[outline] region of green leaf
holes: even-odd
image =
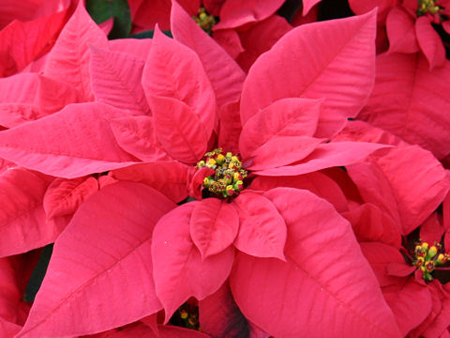
[[[40,287],[46,273],[47,269],[52,253],[53,248],[53,244],[49,244],[43,248],[41,255],[38,262],[35,267],[26,287],[24,298],[25,302],[33,302],[38,291]]]
[[[154,32],[154,30],[147,30],[149,31],[145,31],[134,34],[129,36],[131,38],[142,39],[151,38],[149,39],[153,38]],[[165,35],[171,38],[173,38],[171,31],[162,31]]]
[[[108,36],[109,39],[125,38],[129,36],[132,27],[130,11],[127,0],[86,0],[86,9],[93,19],[97,24],[101,23],[113,17],[114,19],[114,24],[112,29]]]

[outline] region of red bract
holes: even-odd
[[[30,196],[39,209],[39,224],[59,217],[72,219],[56,240],[48,271],[25,324],[17,337],[72,336],[101,333],[151,316],[149,330],[142,322],[105,336],[152,335],[157,325],[157,312],[166,324],[182,304],[195,298],[205,318],[204,332],[215,336],[246,332],[253,337],[282,336],[331,336],[400,337],[394,315],[380,290],[379,282],[360,249],[357,239],[382,241],[398,248],[400,234],[407,234],[424,222],[448,192],[443,170],[431,154],[414,146],[394,147],[373,160],[379,166],[371,182],[392,188],[393,200],[399,205],[395,210],[357,179],[357,162],[378,149],[392,146],[389,142],[374,143],[374,139],[334,139],[366,104],[374,83],[376,12],[347,19],[304,25],[289,32],[253,64],[246,78],[233,59],[208,37],[179,5],[173,2],[171,17],[173,40],[156,28],[153,41],[107,41],[104,34],[89,18],[80,4],[45,61],[44,74],[32,79],[27,87],[39,82],[63,83],[68,97],[60,102],[64,109],[48,109],[34,102],[47,98],[45,94],[13,97],[10,104],[35,104],[36,115],[26,119],[27,114],[3,118],[11,129],[0,132],[0,156],[21,166],[57,177],[52,181],[39,182]],[[260,11],[234,14],[224,5],[223,29],[268,18],[277,7],[265,2]],[[337,179],[339,169],[317,172],[332,167],[354,165],[352,186],[341,190],[339,184],[346,181]],[[417,182],[412,172],[396,177],[414,156],[421,156]],[[200,337],[205,334],[162,326],[158,327],[162,337],[184,333]],[[222,304],[233,319],[214,316],[213,309]],[[39,247],[55,239],[38,233],[35,241]],[[11,229],[26,228],[28,222],[16,226],[15,218]],[[197,199],[178,206],[188,196]],[[22,198],[15,183],[11,190]],[[347,200],[350,194],[358,197],[352,202]],[[412,185],[421,189],[414,195]],[[26,176],[36,174],[22,169]],[[416,202],[419,193],[426,198]],[[354,223],[353,227],[338,211]],[[31,249],[29,243],[19,250]],[[13,243],[14,234],[7,237]]]
[[[436,67],[442,67],[446,61],[444,45],[439,35],[432,25],[441,25],[446,32],[450,32],[450,26],[447,20],[450,13],[450,4],[447,0],[439,1],[431,1],[425,0],[421,1],[409,0],[395,1],[391,0],[385,1],[367,1],[363,2],[353,0],[349,1],[352,10],[357,14],[362,14],[378,6],[380,11],[380,25],[386,25],[386,30],[389,41],[389,52],[412,53],[420,51],[424,54],[428,62],[429,68],[431,70]]]

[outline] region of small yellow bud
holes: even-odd
[[[430,247],[428,251],[428,257],[431,258],[435,257],[438,252],[438,248],[434,245]]]

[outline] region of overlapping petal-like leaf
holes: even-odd
[[[75,12],[62,31],[55,45],[48,56],[44,70],[44,75],[51,78],[66,82],[74,86],[80,93],[85,101],[92,101],[94,97],[92,91],[89,68],[89,62],[90,54],[88,44],[92,44],[102,48],[107,48],[107,39],[105,35],[102,31],[89,16],[85,9],[81,0]]]
[[[72,178],[84,176],[126,166],[137,162],[138,160],[120,148],[116,141],[111,129],[109,120],[130,115],[129,113],[100,103],[84,103],[86,104],[69,105],[58,113],[36,121],[28,123],[0,133],[0,156],[28,168],[59,177]]]
[[[129,323],[161,310],[161,304],[156,296],[152,273],[151,246],[152,229],[160,217],[174,207],[173,203],[155,190],[138,183],[121,182],[106,187],[91,197],[80,207],[69,225],[56,241],[46,276],[37,295],[28,320],[18,337],[56,336],[72,336],[99,332]]]
[[[199,28],[192,19],[176,1],[172,1],[171,21],[172,33],[177,41],[179,41],[193,50],[197,53],[214,90],[217,102],[219,108],[229,102],[236,102],[239,98],[241,93],[245,75],[233,59],[221,48],[217,45],[218,44]]]
[[[192,240],[190,234],[190,220],[194,209],[199,202],[190,202],[177,208],[163,217],[158,223],[154,231],[151,256],[154,268],[154,276],[157,295],[163,305],[165,312],[165,323],[169,320],[175,310],[191,297],[201,300],[217,291],[227,278],[231,270],[234,260],[234,248],[231,246],[219,253],[202,259],[201,254]]]
[[[244,84],[241,105],[241,119],[244,126],[250,117],[276,100],[292,97],[300,97],[316,99],[325,98],[323,109],[319,122],[317,137],[328,137],[339,131],[345,124],[346,117],[355,117],[366,101],[373,87],[375,59],[374,42],[376,29],[375,24],[375,11],[365,15],[346,19],[315,23],[300,26],[288,33],[279,40],[268,53],[261,56],[252,67]],[[326,50],[321,46],[327,46]]]
[[[53,242],[58,235],[62,231],[64,224],[57,221],[47,221],[43,205],[43,198],[50,181],[47,179],[22,168],[7,169],[0,177],[0,197],[3,202],[0,211],[0,235],[2,239],[0,249],[0,257],[26,252],[43,246]]]
[[[225,202],[215,198],[209,198],[203,200],[196,204],[191,216],[190,225],[190,232],[192,240],[204,258],[217,254],[224,250],[234,242],[239,229],[239,217],[237,212],[233,206]]]
[[[447,60],[444,67],[430,71],[426,59],[418,54],[409,55],[403,54],[378,55],[377,62],[377,75],[374,90],[365,107],[358,118],[390,132],[408,142],[419,145],[431,151],[440,159],[450,153],[450,134],[448,130],[450,126],[450,115],[443,113],[450,102],[448,95],[450,88],[449,82],[445,80],[450,74],[450,64]]]
[[[134,115],[150,115],[150,110],[141,84],[142,72],[144,67],[145,61],[138,57],[134,57],[128,54],[110,51],[91,46],[90,51],[91,56],[90,61],[90,70],[92,78],[92,88],[97,101],[109,104],[121,109],[128,109]]]
[[[245,191],[239,195],[234,202],[239,215],[240,223],[239,232],[234,245],[241,251],[257,257],[273,257],[285,261],[284,249],[287,233],[286,225],[283,219],[271,201],[257,192]]]
[[[285,251],[287,263],[271,258],[262,259],[238,253],[236,266],[231,276],[231,288],[236,301],[245,316],[273,336],[303,336],[316,337],[335,336],[350,337],[354,336],[377,337],[401,337],[391,311],[384,301],[379,285],[370,267],[361,252],[349,224],[339,216],[330,204],[307,191],[285,188],[279,188],[265,193],[266,198],[270,199],[282,215],[288,225],[288,235]]]

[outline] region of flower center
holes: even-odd
[[[213,26],[217,23],[215,17],[211,15],[209,15],[203,6],[199,8],[197,16],[192,17],[196,23],[209,35],[211,35]]]
[[[441,10],[442,9],[438,4],[439,0],[418,0],[418,4],[417,15],[419,17],[424,15],[428,13],[432,15],[438,14]]]
[[[442,253],[442,247],[440,243],[436,242],[431,246],[426,242],[421,242],[415,247],[414,254],[414,259],[412,264],[418,268],[423,272],[423,277],[426,281],[430,281],[434,278],[430,275],[435,269],[436,265],[437,266],[443,265],[450,261],[450,256],[446,253]]]
[[[206,167],[214,170],[216,173],[204,178],[203,185],[206,188],[217,197],[228,198],[232,196],[237,196],[243,188],[243,180],[247,177],[248,173],[246,170],[242,169],[242,164],[238,156],[228,152],[224,154],[221,148],[217,148],[212,151],[205,154],[203,159],[197,163],[196,168],[199,169]]]

